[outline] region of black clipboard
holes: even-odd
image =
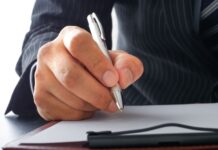
[[[111,134],[111,132],[107,132],[97,133],[98,135],[95,135],[96,133],[89,133],[87,141],[79,142],[64,143],[46,144],[21,144],[23,140],[24,139],[28,138],[46,129],[51,127],[57,123],[59,122],[50,122],[34,130],[24,136],[23,137],[9,143],[2,147],[3,149],[4,150],[12,150],[10,149],[17,150],[24,149],[33,150],[38,149],[49,150],[53,149],[74,150],[93,150],[92,147],[105,148],[107,148],[107,150],[115,150],[119,149],[119,147],[128,147],[129,150],[137,150],[139,146],[140,147],[144,147],[139,149],[144,150],[176,150],[180,149],[187,150],[213,150],[218,149],[218,145],[217,141],[213,141],[209,140],[212,138],[212,133],[206,133],[205,136],[201,136],[200,139],[205,141],[201,143],[199,139],[196,141],[186,139],[184,139],[192,143],[186,143],[187,146],[180,145],[176,145],[179,143],[176,143],[165,141],[162,144],[159,139],[168,139],[168,135],[164,134],[163,136],[159,135],[158,134],[149,136],[149,135],[143,136],[145,135],[135,135],[127,136],[129,135],[121,136],[110,136],[104,134]],[[218,135],[214,135],[214,140],[218,139]],[[151,142],[147,144],[152,145],[147,147],[146,142]],[[181,137],[178,133],[179,137],[178,139],[181,139]],[[140,145],[139,141],[143,143]],[[173,137],[169,135],[171,139]],[[150,141],[148,141],[147,137],[148,139],[149,137]],[[127,149],[125,148],[120,148],[122,149]],[[154,137],[157,136],[159,137]],[[128,142],[130,141],[131,143]]]
[[[182,124],[174,123],[168,123],[166,124],[162,124],[155,126],[142,129],[133,130],[116,132],[107,131],[97,132],[87,132],[88,134],[87,138],[88,144],[89,147],[94,148],[101,148],[130,147],[147,147],[178,146],[182,146],[201,145],[205,145],[218,144],[218,128],[207,128],[191,126]],[[192,130],[197,130],[202,132],[196,133],[182,133],[160,134],[137,134],[135,133],[145,132],[165,127],[173,127],[171,126],[177,127],[184,128]]]
[[[98,135],[93,135],[88,137],[88,146],[92,148],[105,148],[105,147],[109,148],[122,147],[153,147],[174,146],[182,146],[201,145],[205,145],[218,144],[218,133],[188,133],[186,134],[159,134],[139,135],[128,135],[122,136]]]

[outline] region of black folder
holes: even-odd
[[[170,123],[165,123],[167,124],[162,124],[146,128],[140,129],[123,131],[115,132],[107,131],[95,132],[91,131],[87,132],[88,146],[92,148],[103,148],[108,147],[112,148],[117,147],[150,147],[171,146],[180,146],[201,145],[214,144],[218,144],[218,128],[207,128],[194,126],[184,125],[186,124]],[[200,131],[200,133],[184,133],[158,134],[137,134],[140,133],[145,133],[149,131],[159,129],[166,127],[172,127],[185,128],[191,130]]]
[[[218,133],[188,133],[184,134],[157,134],[137,135],[129,135],[121,136],[123,135],[117,136],[111,135],[92,135],[88,137],[88,146],[92,148],[103,148],[108,147],[106,148],[125,147],[151,147],[180,146],[202,145],[205,145],[218,144]]]

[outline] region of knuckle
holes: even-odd
[[[69,30],[72,30],[73,26],[66,26],[60,31],[64,33],[71,31]]]
[[[42,74],[41,70],[40,70],[38,66],[37,68],[34,75],[35,81],[36,83],[37,81],[37,83],[42,81],[44,77]]]
[[[40,92],[35,91],[33,95],[35,105],[40,108],[42,108],[44,105],[43,98],[43,94]]]
[[[61,75],[62,73],[62,81],[64,85],[68,88],[73,88],[76,83],[76,80],[74,79],[75,77],[75,75],[71,75],[70,71],[68,71],[62,70]]]
[[[77,57],[83,49],[85,50],[85,48],[82,47],[86,47],[92,38],[90,34],[87,31],[83,30],[76,30],[78,31],[74,31],[72,36],[72,40],[70,42],[70,49],[69,49],[73,56]]]
[[[67,88],[72,89],[80,82],[81,76],[82,75],[80,75],[75,71],[73,70],[75,69],[63,68],[60,70],[61,78],[62,82]]]
[[[33,94],[33,99],[34,103],[37,107],[38,108],[42,108],[42,109],[46,108],[47,105],[45,99],[46,101],[47,94],[46,96],[46,92],[43,85],[38,83],[39,82],[36,82],[35,87]]]
[[[52,49],[53,45],[52,47],[52,42],[47,42],[46,44],[42,45],[39,49],[37,57],[38,60],[40,60],[47,57],[50,51],[48,50]]]
[[[61,31],[60,33],[63,34],[65,34],[74,30],[81,30],[81,28],[77,26],[65,26]]]
[[[35,73],[35,87],[33,95],[34,102],[37,107],[43,107],[43,102],[42,100],[45,95],[44,95],[42,91],[43,91],[43,79],[44,81],[43,76],[40,71],[36,70]]]

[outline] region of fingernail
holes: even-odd
[[[125,75],[124,81],[126,85],[127,88],[131,83],[132,85],[133,80],[134,80],[132,72],[129,70],[131,69],[125,68],[123,69],[122,70],[124,77]]]
[[[108,109],[110,112],[116,112],[118,109],[114,101],[112,101],[109,106]]]
[[[106,71],[103,76],[103,80],[106,85],[106,86],[111,87],[117,83],[117,78],[114,72],[110,71]]]

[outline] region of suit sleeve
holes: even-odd
[[[29,75],[31,67],[37,61],[37,57],[38,49],[44,44],[56,38],[61,29],[66,26],[70,25],[79,26],[87,30],[88,30],[88,26],[86,18],[88,14],[92,12],[96,12],[101,20],[105,30],[107,41],[108,46],[111,47],[111,30],[112,26],[111,19],[111,12],[113,5],[114,1],[112,0],[107,1],[99,0],[36,0],[32,14],[30,30],[26,35],[24,41],[22,49],[22,53],[20,57],[16,66],[16,71],[20,77],[20,79],[12,95],[10,102],[6,111],[6,114],[11,111],[19,115],[37,115],[35,106],[34,104],[29,82]]]

